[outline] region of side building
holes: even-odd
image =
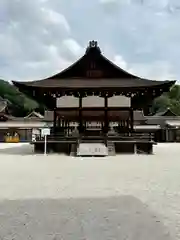
[[[180,116],[179,116],[173,112],[170,108],[168,108],[163,111],[160,111],[155,114],[156,115],[150,116],[146,116],[146,120],[147,124],[152,125],[156,124],[160,126],[160,129],[156,132],[155,137],[156,141],[159,142],[180,142]]]

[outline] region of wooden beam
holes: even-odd
[[[84,111],[104,111],[105,109],[105,107],[82,107],[82,103],[82,98],[79,103],[79,107],[80,105],[81,107],[77,108],[71,108],[73,107],[65,108],[66,107],[62,108],[56,108],[57,112],[60,111],[79,111],[80,109]],[[107,107],[107,111],[130,111],[130,108],[128,107]]]

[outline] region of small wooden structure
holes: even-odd
[[[170,108],[165,109],[164,111],[160,111],[155,114],[155,116],[160,116],[163,117],[161,116],[172,117],[177,117],[177,114],[173,112]]]
[[[6,100],[0,98],[0,142],[13,143],[22,142],[26,142],[31,141],[32,133],[32,129],[37,127],[39,128],[45,126],[45,123],[43,122],[44,118],[45,117],[35,111],[31,112],[28,116],[24,117],[15,117],[11,115],[8,109],[8,105]]]
[[[38,120],[36,121],[40,120],[43,120],[44,118],[45,117],[41,114],[35,111],[33,111],[26,116],[24,118],[25,120],[29,119],[27,120]]]
[[[134,110],[143,110],[144,114],[148,114],[153,99],[168,91],[175,81],[156,81],[144,79],[133,75],[125,71],[114,64],[103,55],[96,41],[91,41],[88,46],[84,55],[80,59],[68,68],[57,74],[43,80],[23,82],[13,81],[14,85],[21,91],[40,102],[46,105],[48,109],[53,111],[53,126],[51,129],[51,134],[48,138],[48,149],[54,151],[65,152],[69,155],[73,150],[76,154],[77,147],[82,143],[93,142],[103,142],[108,149],[114,149],[114,152],[121,152],[134,153],[136,148],[138,152],[152,153],[152,147],[153,141],[152,136],[155,129],[143,130],[136,131],[134,127]],[[43,150],[44,140],[39,136],[34,143],[36,151]]]
[[[147,124],[156,124],[160,126],[160,127],[159,131],[158,129],[155,135],[155,140],[158,142],[179,142],[180,140],[180,116],[179,116],[173,112],[170,108],[168,108],[166,109],[158,112],[154,115],[150,116],[146,116],[146,120]]]

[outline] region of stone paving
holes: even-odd
[[[20,145],[0,144],[0,238],[5,240],[14,239],[18,240],[25,239],[61,240],[82,239],[94,240],[129,239],[133,240],[180,239],[180,206],[179,202],[180,196],[180,144],[159,144],[155,149],[155,154],[151,156],[143,155],[121,155],[113,157],[101,158],[74,158],[61,155],[33,155],[31,147],[27,145]]]

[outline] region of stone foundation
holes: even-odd
[[[152,154],[153,152],[153,144],[151,143],[137,143],[136,146],[136,153],[139,154]]]
[[[68,155],[70,155],[71,151],[71,144],[67,143],[48,143],[47,146],[47,153],[52,153],[50,152],[58,153],[62,153]],[[44,153],[44,143],[35,143],[34,146],[34,152],[37,153]]]
[[[153,143],[147,142],[138,143],[132,142],[118,142],[114,143],[114,154],[112,155],[121,154],[135,154],[133,153],[142,154],[152,154],[153,152]],[[53,152],[56,153],[61,153],[65,154],[69,156],[77,156],[77,151],[79,148],[77,144],[73,143],[69,143],[65,142],[67,143],[48,143],[47,146],[47,153]],[[44,143],[35,143],[34,145],[34,149],[35,153],[44,153]],[[100,152],[96,153],[96,155],[101,155],[101,150]],[[98,146],[99,143],[95,144]],[[106,145],[107,150],[108,152],[108,148]],[[102,154],[103,155],[108,155],[106,154]],[[90,153],[87,154],[90,155]]]
[[[115,152],[118,154],[134,154],[135,152],[135,144],[130,142],[125,143],[119,142],[120,143],[116,142],[115,145]]]

